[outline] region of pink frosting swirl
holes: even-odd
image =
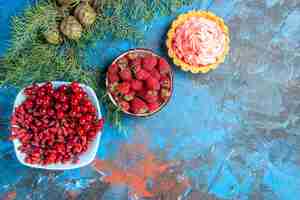
[[[195,66],[203,66],[215,63],[218,57],[222,55],[225,49],[225,34],[217,23],[211,20],[201,17],[192,17],[189,19],[176,29],[175,34],[173,41],[173,48],[177,56],[182,60],[188,64]]]

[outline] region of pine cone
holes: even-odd
[[[96,13],[94,9],[87,3],[81,2],[76,8],[74,12],[74,16],[78,17],[77,18],[83,26],[87,26],[86,27],[91,25],[95,22],[97,14]]]
[[[68,16],[61,22],[60,29],[63,34],[68,38],[72,40],[77,40],[81,37],[82,31],[83,30],[81,24],[77,21],[75,17],[71,16]]]
[[[58,7],[59,18],[60,17],[64,18],[70,15],[71,11],[70,12],[71,8],[72,7],[65,5],[60,6],[62,7]]]
[[[90,4],[91,6],[93,4],[94,0],[81,0],[81,2],[86,2]]]
[[[53,28],[53,29],[48,30],[43,33],[44,36],[47,41],[52,44],[61,44],[62,42],[62,38],[58,29],[57,28]]]
[[[98,6],[100,1],[102,0],[81,0],[81,2],[87,2],[95,9],[97,9]]]
[[[76,0],[57,0],[57,2],[61,5],[68,5],[68,6],[76,2]]]

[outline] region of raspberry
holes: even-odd
[[[136,91],[139,91],[143,89],[143,83],[141,81],[137,80],[132,80],[131,83],[131,88]]]
[[[115,93],[117,90],[117,86],[120,84],[116,82],[113,83],[109,85],[109,90],[111,93]]]
[[[156,68],[153,68],[151,72],[150,71],[150,75],[158,80],[162,79],[161,78],[161,76],[159,72]]]
[[[129,111],[130,107],[130,104],[128,102],[121,100],[122,101],[118,102],[122,109],[126,111]]]
[[[121,70],[127,68],[128,66],[128,59],[125,57],[121,57],[123,58],[120,58],[117,62],[118,65]]]
[[[139,98],[144,98],[144,97],[146,93],[146,91],[145,90],[141,90],[136,92],[136,96],[141,97]]]
[[[157,64],[157,58],[154,56],[146,56],[148,57],[144,57],[142,60],[142,65],[143,69],[147,70],[147,71],[151,72],[151,71]]]
[[[125,81],[130,81],[132,79],[132,75],[130,69],[128,68],[124,68],[119,74],[122,80]]]
[[[111,64],[113,65],[109,66],[108,71],[108,73],[113,74],[117,74],[119,72],[119,68],[117,64],[113,63],[115,64]]]
[[[131,91],[127,94],[123,96],[125,97],[123,97],[125,101],[129,101],[133,100],[135,96],[135,92],[133,91]]]
[[[142,100],[139,98],[134,98],[130,103],[131,107],[130,108],[133,113],[138,114],[142,114],[148,112],[148,107],[146,103]]]
[[[119,76],[116,74],[108,73],[108,77],[109,83],[114,83],[119,81]]]
[[[149,77],[146,81],[146,87],[150,90],[158,90],[160,89],[160,85],[158,80],[153,77]]]
[[[142,69],[140,70],[136,73],[136,78],[139,80],[147,80],[150,76],[149,72],[148,72],[145,70]]]
[[[136,73],[141,69],[141,65],[142,61],[141,58],[137,58],[131,61],[131,67],[134,73]]]
[[[154,102],[152,103],[148,103],[148,107],[150,112],[154,112],[155,111],[160,107],[160,103],[158,102]]]
[[[139,54],[137,53],[132,52],[131,54],[130,52],[127,56],[129,59],[133,60],[139,57]]]
[[[168,89],[162,88],[160,92],[160,96],[163,100],[167,100],[171,95],[171,93]]]
[[[122,82],[124,83],[120,83],[118,86],[117,84],[117,88],[116,88],[118,92],[124,95],[128,93],[129,93],[130,89],[130,85],[129,82]]]
[[[162,58],[160,58],[158,64],[158,69],[161,75],[162,74],[168,74],[170,71],[170,66],[166,60]]]
[[[154,90],[148,90],[144,96],[144,99],[149,103],[153,103],[158,101],[158,92]]]
[[[170,89],[171,87],[171,81],[169,77],[167,76],[162,76],[160,80],[160,85],[164,88]]]

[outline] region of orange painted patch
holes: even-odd
[[[17,196],[17,195],[16,191],[12,191],[8,192],[4,195],[3,200],[15,200]]]
[[[146,182],[145,177],[136,175],[132,170],[128,171],[123,170],[115,166],[110,162],[97,159],[93,162],[93,167],[98,171],[107,172],[111,174],[104,177],[104,181],[111,184],[125,184],[132,188],[135,193],[140,196],[145,197],[150,197],[153,195],[147,190],[146,186]]]
[[[97,159],[93,162],[92,166],[98,171],[104,172],[109,175],[104,177],[104,181],[111,184],[126,184],[132,189],[134,193],[141,197],[152,197],[155,195],[149,191],[148,192],[147,185],[147,181],[149,178],[154,180],[155,179],[168,168],[169,165],[161,162],[156,159],[154,155],[146,149],[144,145],[136,144],[132,145],[124,145],[121,150],[120,157],[125,157],[129,160],[135,159],[136,156],[140,154],[142,157],[142,159],[137,159],[133,166],[126,170],[123,169],[116,164],[116,162]]]

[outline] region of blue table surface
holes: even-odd
[[[137,119],[124,116],[125,131],[118,131],[107,123],[104,129],[97,155],[97,163],[80,169],[58,172],[53,172],[31,169],[21,165],[15,157],[12,142],[0,141],[0,199],[102,199],[106,200],[117,199],[143,199],[128,181],[109,185],[102,182],[102,171],[100,162],[112,161],[126,172],[137,174],[130,166],[136,166],[138,162],[140,154],[152,154],[162,163],[172,163],[176,176],[175,182],[182,178],[188,182],[187,186],[180,191],[169,191],[173,196],[164,199],[189,199],[193,200],[206,199],[239,199],[296,200],[300,199],[300,113],[300,68],[298,69],[300,61],[300,0],[196,0],[192,6],[179,9],[174,15],[166,17],[158,17],[140,28],[146,35],[146,42],[143,47],[149,48],[161,55],[166,56],[164,44],[166,33],[171,22],[178,14],[193,9],[209,10],[224,18],[230,28],[231,36],[231,50],[224,63],[216,70],[204,75],[194,75],[185,73],[174,67],[175,73],[174,94],[169,105],[158,114],[148,119]],[[132,41],[98,41],[97,45],[86,51],[86,61],[94,65],[106,66],[120,53],[136,46]],[[27,0],[10,1],[0,0],[0,56],[5,53],[10,36],[10,17],[21,13],[28,4]],[[1,88],[0,93],[0,116],[7,116],[11,114],[12,106],[17,90]],[[150,166],[137,166],[144,169]],[[4,135],[10,134],[5,130]]]

